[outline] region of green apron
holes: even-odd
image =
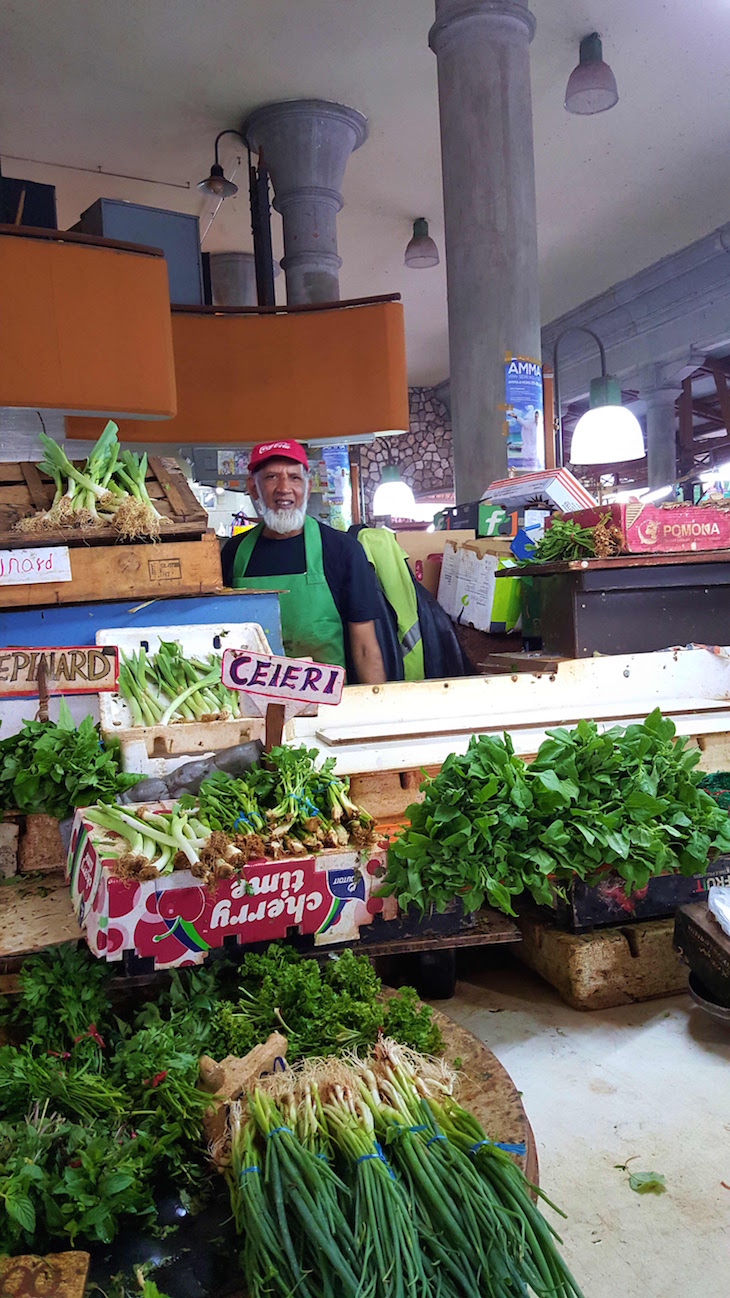
[[[246,572],[255,546],[263,530],[263,523],[243,534],[234,557],[232,585],[234,589],[278,589],[283,642],[286,654],[292,657],[311,657],[316,661],[345,667],[344,636],[342,622],[324,574],[321,532],[316,520],[306,516],[304,526],[304,537],[306,572],[276,576],[247,577]]]

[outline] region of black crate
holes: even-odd
[[[730,856],[718,856],[708,867],[706,872],[693,875],[667,874],[651,878],[645,888],[635,891],[627,897],[624,891],[624,882],[619,875],[609,871],[601,882],[590,887],[578,880],[573,881],[568,891],[567,900],[556,899],[556,906],[552,912],[556,926],[573,932],[638,920],[671,917],[678,907],[706,898],[709,887],[715,885],[730,886]]]
[[[366,949],[369,943],[381,943],[389,940],[395,942],[410,938],[432,938],[436,940],[446,937],[451,937],[466,932],[475,927],[477,916],[476,912],[465,915],[460,901],[455,900],[447,905],[446,911],[442,914],[433,913],[422,916],[414,906],[405,912],[400,912],[395,919],[384,920],[380,914],[375,914],[371,923],[360,928],[358,948]]]

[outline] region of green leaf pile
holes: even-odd
[[[449,756],[438,775],[425,786],[425,799],[407,809],[410,825],[390,846],[383,895],[396,895],[402,904],[439,912],[459,897],[467,914],[486,904],[514,915],[512,899],[527,891],[539,904],[548,904],[575,878],[594,884],[609,867],[623,879],[627,892],[644,887],[652,876],[675,871],[689,876],[703,870],[714,853],[730,851],[730,819],[699,786],[699,752],[677,737],[674,723],[656,710],[642,723],[600,731],[595,722],[581,721],[574,730],[551,729],[531,766],[516,755],[509,737],[473,736],[466,754]]]
[[[16,810],[25,814],[42,813],[64,820],[77,807],[99,802],[113,802],[118,794],[133,786],[141,777],[121,772],[116,749],[101,744],[98,730],[91,717],[85,717],[77,728],[65,702],[61,700],[58,723],[26,721],[18,734],[0,741],[0,817],[5,810]]]

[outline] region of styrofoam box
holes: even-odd
[[[100,726],[103,737],[118,739],[121,745],[123,770],[151,776],[163,776],[192,756],[205,757],[250,738],[262,738],[264,725],[260,706],[253,697],[240,693],[240,707],[243,718],[206,722],[176,721],[165,727],[134,726],[129,706],[120,694],[103,692],[99,697]],[[267,655],[271,650],[260,624],[231,623],[147,628],[107,628],[96,632],[96,643],[101,646],[116,645],[122,655],[136,653],[143,644],[150,655],[155,655],[161,641],[176,641],[188,657],[206,657],[210,652],[222,653],[224,648],[250,649]]]

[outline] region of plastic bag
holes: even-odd
[[[726,935],[730,938],[730,886],[710,886],[708,893],[708,908],[715,917]]]

